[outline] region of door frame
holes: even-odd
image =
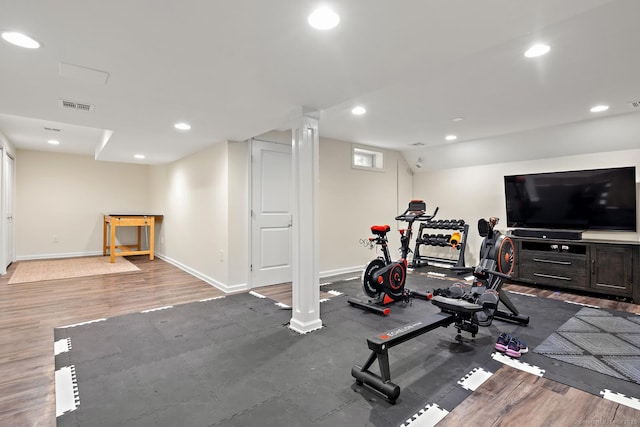
[[[291,146],[290,135],[288,135],[289,140],[280,140],[257,137],[248,140],[248,160],[249,164],[248,169],[248,230],[248,271],[248,279],[247,281],[248,289],[252,289],[256,286],[254,282],[253,261],[253,252],[255,240],[254,238],[253,215],[253,198],[254,194],[253,181],[253,153],[254,143],[259,142]],[[290,251],[292,245],[290,241]]]
[[[6,268],[15,261],[15,224],[13,220],[15,213],[15,156],[8,152],[6,146],[0,146],[0,227],[2,238],[0,242],[0,274],[6,274]],[[9,205],[13,206],[12,218],[11,220],[12,224],[9,224],[8,209]],[[10,226],[14,228],[10,236],[8,231]],[[13,162],[12,168],[8,167],[10,161]]]

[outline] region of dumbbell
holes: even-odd
[[[459,247],[461,239],[461,234],[460,232],[456,232],[452,234],[449,239],[449,244],[454,248],[459,248],[457,249],[461,248]]]

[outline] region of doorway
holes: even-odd
[[[292,243],[291,228],[292,224],[291,203],[291,145],[253,139],[251,145],[251,286],[255,287],[291,282],[291,247]]]

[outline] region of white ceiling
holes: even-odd
[[[341,15],[340,26],[328,32],[309,28],[305,18],[320,2],[304,0],[247,0],[159,2],[153,0],[121,1],[76,0],[27,2],[0,0],[0,30],[23,31],[42,43],[40,50],[21,49],[0,40],[0,130],[19,149],[95,154],[98,160],[155,164],[170,162],[224,140],[244,140],[275,129],[285,129],[303,106],[321,110],[320,136],[423,155],[427,147],[455,144],[620,114],[639,114],[628,103],[640,100],[640,30],[637,23],[640,12],[639,0],[402,0],[356,0],[325,2]],[[552,46],[549,55],[530,59],[522,54],[532,43],[541,41]],[[95,106],[90,112],[61,109],[58,101],[69,100]],[[591,105],[605,103],[612,107],[599,115],[589,112]],[[193,126],[187,133],[174,130],[173,123],[187,121]],[[357,104],[365,106],[368,114],[354,117],[349,111]],[[457,142],[445,142],[445,134],[458,134]],[[61,140],[55,148],[45,142],[50,138]],[[146,154],[146,160],[134,160],[135,153]]]

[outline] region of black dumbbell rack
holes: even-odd
[[[469,227],[464,220],[433,220],[429,221],[421,222],[417,236],[412,265],[413,268],[429,265],[443,264],[454,267],[465,267],[465,262],[464,258],[467,236]],[[421,246],[445,247],[450,245],[451,233],[425,233],[425,230],[451,230],[452,232],[459,231],[461,235],[460,242],[454,247],[458,250],[458,255],[457,259],[436,257],[421,255],[420,250]]]

